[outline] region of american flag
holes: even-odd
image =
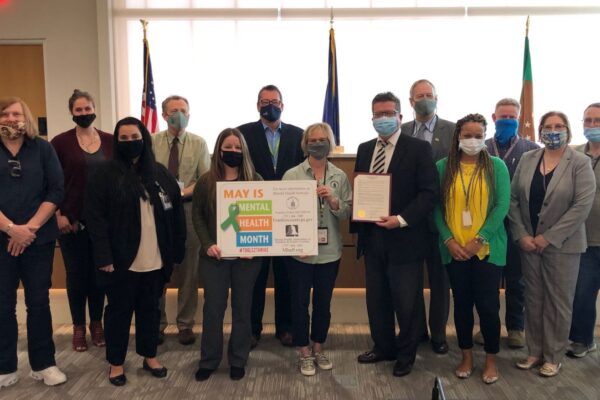
[[[141,118],[142,123],[145,125],[150,133],[156,132],[158,127],[158,123],[156,101],[150,55],[148,42],[145,35],[143,40],[144,50],[144,80],[142,101]]]
[[[322,121],[328,123],[332,129],[335,139],[336,145],[340,146],[340,134],[339,111],[338,86],[337,63],[335,36],[334,29],[330,28],[329,45],[328,79]]]

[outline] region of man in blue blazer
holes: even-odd
[[[280,180],[288,169],[302,163],[304,156],[301,147],[302,129],[290,124],[286,124],[281,121],[281,114],[284,108],[280,91],[275,85],[268,85],[260,89],[258,96],[257,106],[260,116],[260,120],[242,125],[238,127],[244,136],[255,168],[264,180]],[[292,346],[291,325],[291,305],[289,281],[283,257],[264,257],[261,271],[256,281],[254,289],[251,320],[252,326],[252,348],[257,345],[261,335],[265,301],[265,295],[270,263],[273,267],[275,296],[275,314],[276,336],[284,346]]]
[[[439,118],[437,114],[437,93],[434,84],[423,78],[413,83],[410,89],[410,103],[415,112],[415,119],[401,125],[401,134],[411,136],[431,143],[434,163],[448,156],[455,127],[455,123]],[[438,233],[434,223],[430,218],[428,241],[430,248],[426,258],[426,262],[430,292],[429,327],[431,338],[431,344],[433,351],[439,354],[446,354],[449,349],[446,337],[446,329],[449,313],[449,291],[450,287],[446,269],[442,264],[438,244]],[[427,338],[427,326],[424,300],[422,300],[421,324],[424,338]]]
[[[438,180],[430,143],[405,135],[400,135],[401,116],[399,99],[391,92],[377,94],[372,102],[373,122],[378,137],[360,145],[357,152],[355,173],[386,173],[391,175],[391,196],[390,215],[381,217],[378,222],[352,222],[351,231],[358,234],[357,248],[358,256],[365,255],[366,299],[371,335],[374,345],[372,349],[358,356],[358,363],[374,363],[386,360],[396,360],[393,370],[394,376],[403,376],[410,373],[415,360],[421,329],[423,278],[423,262],[428,249],[428,217],[433,209],[438,193]],[[396,341],[395,317],[400,328],[400,335]]]

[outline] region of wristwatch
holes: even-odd
[[[484,238],[480,236],[476,236],[475,239],[476,242],[482,245],[484,245],[488,244],[488,241]]]

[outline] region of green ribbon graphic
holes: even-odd
[[[236,233],[240,231],[240,228],[238,223],[237,222],[236,217],[239,215],[240,211],[239,206],[235,203],[233,203],[229,205],[228,210],[229,217],[220,225],[222,230],[224,231],[231,225]]]

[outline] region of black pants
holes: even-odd
[[[445,266],[442,264],[437,233],[430,232],[428,238],[430,246],[430,250],[425,260],[427,269],[430,292],[429,313],[429,326],[431,341],[441,343],[446,341],[446,327],[449,315],[450,295],[450,285],[449,280]],[[422,311],[421,324],[423,333],[427,333],[427,321],[424,300],[422,299]]]
[[[310,340],[317,343],[325,343],[327,336],[331,319],[330,306],[335,282],[339,269],[340,260],[322,264],[307,264],[290,257],[286,260],[288,267],[288,273],[290,281],[292,305],[292,326],[293,344],[299,347],[308,346],[310,329]],[[309,313],[311,287],[313,289],[312,298],[312,325]]]
[[[60,236],[59,241],[64,261],[66,273],[66,284],[69,303],[72,319],[74,325],[86,325],[86,316],[85,307],[87,302],[90,320],[99,322],[102,318],[104,302],[104,292],[96,285],[96,270],[93,262],[91,241],[87,229],[83,229],[73,233],[64,234]]]
[[[113,365],[123,365],[127,352],[130,329],[133,313],[135,312],[136,353],[146,358],[152,358],[156,356],[158,341],[158,330],[160,318],[159,305],[159,299],[162,294],[165,281],[162,269],[149,272],[113,272],[112,281],[106,288],[108,303],[106,307],[104,319],[106,344],[106,357],[108,362]]]
[[[374,343],[374,351],[386,357],[396,357],[397,361],[404,365],[412,365],[415,361],[419,338],[422,333],[421,325],[422,309],[419,305],[422,300],[423,284],[423,260],[401,264],[388,256],[390,250],[386,249],[383,229],[373,229],[371,235],[366,241],[365,251],[366,295],[367,307],[371,336]],[[401,331],[396,342],[395,321],[396,318]]]
[[[475,256],[466,261],[453,260],[447,267],[454,298],[454,317],[459,347],[463,349],[469,349],[473,347],[473,328],[474,322],[473,307],[475,306],[479,316],[481,332],[485,341],[484,349],[486,353],[495,354],[499,352],[500,330],[500,325],[499,311],[500,307],[499,298],[499,287],[503,268],[487,262],[487,258],[481,260]]]
[[[507,256],[507,263],[503,270],[505,282],[505,295],[506,307],[505,322],[507,330],[515,330],[524,331],[524,298],[525,286],[521,268],[521,264],[520,251],[517,244],[512,239],[510,233],[508,237]]]
[[[263,328],[262,321],[264,313],[265,301],[265,294],[269,272],[269,268],[272,262],[274,279],[275,301],[275,315],[276,335],[278,336],[285,332],[289,332],[291,328],[291,301],[290,286],[287,272],[285,264],[284,257],[263,257],[261,268],[254,287],[251,313],[252,329],[252,334],[259,339]]]
[[[49,289],[51,285],[52,266],[55,243],[29,246],[21,256],[13,257],[7,251],[7,240],[0,240],[0,374],[7,374],[17,371],[17,353],[18,331],[16,313],[17,289],[20,281],[23,285],[27,312],[27,341],[29,362],[32,370],[39,371],[55,365],[55,348],[52,336],[52,323],[49,302]]]
[[[231,289],[232,327],[228,348],[228,361],[230,366],[242,368],[246,366],[251,344],[251,334],[250,313],[254,284],[260,269],[260,261],[239,259],[231,260],[217,260],[213,258],[203,257],[200,271],[204,284],[203,328],[201,343],[201,359],[198,367],[213,370],[217,369],[222,359],[223,349],[223,321],[227,305],[230,287]]]

